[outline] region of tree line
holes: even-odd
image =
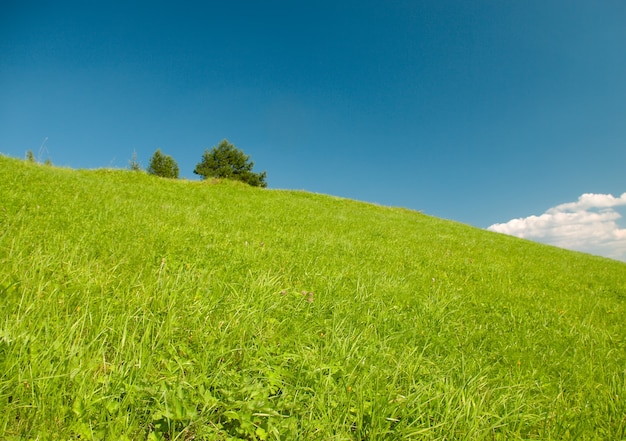
[[[211,178],[223,178],[241,181],[253,186],[266,187],[266,171],[258,173],[253,172],[254,162],[251,161],[249,156],[225,139],[210,150],[206,149],[202,156],[202,160],[196,166],[193,172],[204,179]],[[179,167],[175,160],[170,156],[163,153],[158,148],[151,158],[146,171],[150,174],[166,178],[179,179]],[[129,166],[133,170],[142,170],[134,154]]]

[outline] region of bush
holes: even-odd
[[[252,172],[254,164],[247,155],[230,143],[225,138],[217,147],[213,147],[210,151],[206,149],[202,157],[202,161],[195,166],[194,173],[200,175],[204,179],[211,177],[238,180],[253,186],[266,187],[266,172],[256,173]]]
[[[157,149],[150,160],[150,164],[147,169],[147,173],[162,177],[177,179],[179,176],[179,168],[175,160],[171,156],[163,154],[159,149]]]

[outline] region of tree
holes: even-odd
[[[135,150],[133,153],[132,159],[129,162],[129,168],[134,171],[139,171],[141,170],[141,166],[137,159],[137,154]]]
[[[210,151],[206,149],[202,157],[202,161],[195,166],[194,173],[200,175],[204,179],[211,177],[238,180],[246,183],[252,186],[266,187],[266,172],[256,173],[252,172],[254,164],[246,154],[224,139],[217,147],[214,146]]]
[[[162,177],[177,179],[179,175],[179,168],[175,160],[171,156],[163,154],[159,149],[157,149],[150,160],[150,164],[147,169],[147,173]]]

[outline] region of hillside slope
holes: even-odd
[[[354,439],[622,439],[626,437],[626,267],[624,263],[541,245],[400,209],[297,191],[259,189],[232,182],[173,181],[122,170],[72,170],[40,165],[0,156],[0,438],[6,439]]]

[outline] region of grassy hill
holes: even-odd
[[[180,440],[203,439],[395,440],[622,439],[626,438],[626,264],[524,241],[409,211],[298,191],[265,190],[230,182],[172,181],[123,170],[73,170],[35,164],[0,156],[0,439],[81,439]]]

